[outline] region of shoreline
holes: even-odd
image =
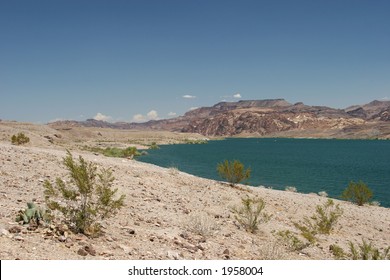
[[[330,235],[318,235],[317,243],[298,250],[293,249],[286,243],[278,238],[278,232],[289,231],[304,240],[294,225],[313,215],[317,205],[322,205],[329,199],[317,195],[297,193],[272,189],[244,186],[233,188],[219,181],[201,178],[184,172],[138,161],[116,158],[111,158],[79,150],[77,139],[89,139],[97,134],[97,130],[82,130],[80,135],[70,136],[44,126],[24,127],[22,131],[27,131],[31,141],[24,146],[15,146],[10,144],[10,135],[20,132],[20,127],[3,127],[0,121],[0,259],[7,260],[19,259],[82,260],[154,260],[183,259],[187,260],[244,259],[330,260],[335,258],[328,247],[335,244],[348,253],[350,241],[357,245],[365,240],[381,250],[390,246],[390,208],[367,206],[360,207],[345,201],[334,200],[344,211]],[[93,239],[67,231],[67,238],[44,227],[31,230],[14,222],[19,209],[26,209],[26,202],[33,201],[40,206],[44,206],[43,182],[47,179],[53,182],[58,177],[66,179],[67,173],[62,163],[62,159],[66,154],[66,149],[70,149],[74,157],[80,155],[88,161],[94,162],[98,167],[111,169],[115,178],[114,185],[118,190],[118,194],[126,195],[125,207],[114,217],[101,223],[105,232],[103,236]],[[259,230],[255,233],[247,232],[236,220],[232,209],[240,205],[241,199],[249,196],[253,198],[261,198],[266,202],[264,211],[272,216],[268,222],[259,224]],[[83,256],[78,253],[86,245],[91,246],[97,253]],[[54,143],[47,142],[46,135],[53,136]],[[129,135],[120,134],[125,144]],[[60,133],[62,138],[56,138],[55,133]],[[171,137],[172,134],[165,134],[161,137]],[[103,137],[107,137],[102,130]]]

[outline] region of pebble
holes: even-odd
[[[17,235],[13,237],[15,238],[14,239],[18,241],[24,241],[24,238],[21,236]]]
[[[84,246],[84,250],[90,254],[90,255],[95,256],[96,256],[97,252],[96,254],[96,251],[92,245],[86,245],[88,246]]]
[[[78,255],[83,256],[87,256],[88,254],[88,252],[83,249],[85,248],[80,248],[77,252]]]
[[[23,229],[19,226],[15,226],[11,227],[8,231],[11,233],[20,233],[22,230]]]

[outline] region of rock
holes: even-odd
[[[90,254],[90,255],[95,256],[96,256],[96,251],[92,245],[86,245],[85,247],[84,245],[84,250]]]
[[[24,241],[24,238],[21,236],[17,235],[13,237],[15,238],[14,239],[18,241]]]
[[[168,251],[167,253],[167,257],[168,259],[177,260],[179,259],[179,254],[176,252]]]
[[[66,241],[66,237],[65,237],[61,235],[61,236],[58,237],[58,241],[63,242],[64,242]]]
[[[136,234],[135,233],[135,230],[133,229],[129,229],[127,232],[132,235]]]
[[[229,253],[230,253],[228,249],[225,249],[223,252],[224,255],[229,255]]]
[[[10,235],[9,231],[3,228],[0,228],[0,236],[9,236]]]
[[[18,226],[15,226],[11,227],[8,231],[11,233],[20,233],[22,231],[22,227]]]
[[[77,252],[78,255],[83,256],[87,256],[88,254],[88,253],[84,248],[80,248]]]

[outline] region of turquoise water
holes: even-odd
[[[216,165],[226,159],[231,160],[235,159],[239,160],[252,170],[249,184],[255,186],[261,185],[278,189],[283,189],[287,186],[295,186],[299,192],[305,193],[325,191],[332,197],[339,197],[350,181],[362,180],[374,191],[374,200],[379,201],[383,207],[390,207],[390,141],[370,140],[336,140],[314,139],[267,139],[251,138],[249,139],[228,139],[220,141],[211,141],[207,144],[195,145],[182,144],[178,145],[164,145],[158,150],[148,150],[148,155],[140,157],[140,161],[151,163],[164,167],[176,167],[182,171],[202,177],[221,180],[216,171]]]

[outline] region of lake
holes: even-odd
[[[390,207],[390,141],[372,140],[289,139],[273,138],[229,138],[225,140],[211,141],[206,144],[189,144],[163,145],[157,150],[148,150],[148,155],[139,157],[139,161],[147,162],[164,167],[175,167],[182,171],[198,176],[211,179],[221,180],[216,170],[217,164],[225,160],[237,159],[252,170],[250,179],[248,183],[253,186],[264,186],[282,190],[289,186],[297,187],[298,192],[307,193],[326,191],[330,197],[338,198],[351,180],[356,181],[362,180],[373,190],[374,196],[373,200],[380,202],[381,206]]]

